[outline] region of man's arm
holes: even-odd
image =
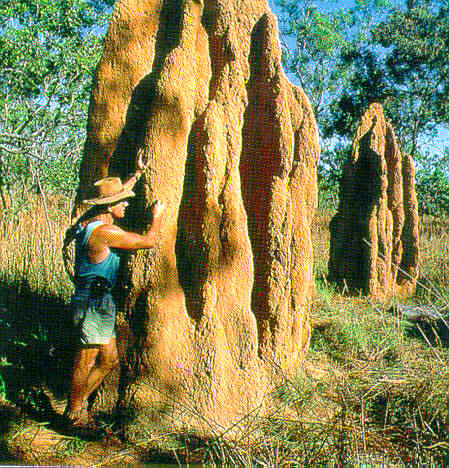
[[[109,247],[127,250],[131,250],[152,248],[156,245],[156,241],[160,228],[162,217],[161,215],[164,208],[163,202],[158,201],[152,206],[153,221],[151,226],[147,233],[142,235],[124,230],[117,226],[113,225],[103,225],[96,229],[93,234],[105,244]]]

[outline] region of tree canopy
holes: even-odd
[[[408,2],[404,9],[397,7],[392,8],[387,17],[372,28],[369,44],[353,44],[351,48],[341,54],[342,63],[352,69],[351,77],[348,86],[336,101],[335,111],[335,130],[342,135],[354,129],[354,120],[358,120],[369,102],[381,102],[387,115],[393,124],[403,149],[415,156],[420,149],[420,138],[434,135],[436,126],[441,124],[449,125],[449,8],[437,2],[425,1]]]
[[[401,149],[412,154],[418,162],[418,181],[421,187],[448,187],[447,152],[444,147],[432,147],[436,134],[443,128],[449,129],[449,0],[349,0],[342,3],[337,0],[274,0],[280,21],[285,68],[290,77],[303,87],[310,99],[318,121],[323,150],[320,171],[322,188],[336,187],[342,161],[347,155],[354,130],[367,106],[373,101],[382,102],[387,117],[392,123],[400,141]],[[90,88],[94,69],[101,53],[101,41],[114,0],[0,0],[0,194],[22,187],[40,190],[42,185],[69,193],[76,187],[77,169],[84,140]],[[428,190],[426,197],[430,200],[440,196]]]
[[[444,147],[432,152],[431,144],[441,127],[449,128],[449,1],[423,0],[356,0],[352,2],[338,3],[331,0],[278,0],[285,57],[285,66],[288,73],[296,79],[310,97],[318,122],[323,145],[323,155],[321,167],[322,181],[332,185],[338,178],[342,160],[347,156],[351,139],[362,115],[370,103],[379,102],[383,105],[386,116],[393,124],[402,150],[413,155],[418,162],[433,165],[442,185],[448,185]]]
[[[99,58],[101,43],[100,33],[104,27],[113,0],[0,0],[0,185],[4,197],[4,190],[13,190],[15,186],[40,188],[43,183],[56,188],[60,191],[73,190],[76,173],[73,169],[78,163],[84,137],[90,86],[94,68]]]

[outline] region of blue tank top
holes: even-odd
[[[99,276],[108,280],[113,287],[115,283],[117,274],[120,264],[120,255],[111,248],[107,257],[101,263],[90,263],[88,256],[88,241],[93,230],[104,223],[101,221],[95,221],[81,227],[80,225],[75,235],[75,283],[78,288],[87,288],[94,277]]]

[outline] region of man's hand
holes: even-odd
[[[123,184],[124,189],[127,190],[132,190],[137,182],[143,174],[144,172],[147,168],[143,163],[143,150],[139,150],[138,153],[138,157],[136,162],[136,166],[137,168],[134,174],[130,175],[127,179]]]
[[[163,211],[165,207],[163,202],[159,200],[156,200],[151,207],[151,211],[153,216],[153,219],[159,217]]]
[[[138,170],[143,171],[145,167],[143,163],[142,156],[144,151],[140,150],[138,152],[138,158],[136,164]]]
[[[135,181],[139,180],[142,175],[146,169],[147,168],[143,163],[143,151],[142,149],[138,151],[138,157],[136,163],[136,170],[134,174],[130,177],[130,181],[132,177],[133,179],[134,177]]]

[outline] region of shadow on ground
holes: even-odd
[[[449,335],[448,320],[439,320],[433,322],[429,320],[421,320],[413,323],[407,323],[406,328],[407,335],[412,338],[415,338],[425,342],[426,344],[437,347],[449,348]]]
[[[13,464],[19,461],[20,457],[19,454],[12,454],[6,442],[5,437],[11,430],[13,424],[20,418],[20,414],[18,410],[10,405],[5,403],[0,406],[0,464]]]
[[[68,377],[71,370],[73,355],[73,338],[70,334],[70,320],[68,307],[63,299],[33,291],[26,279],[10,283],[0,282],[0,391],[6,399],[29,412],[39,420],[39,416],[48,418],[51,406],[48,398],[43,390],[48,389],[58,398],[62,398],[67,392]]]

